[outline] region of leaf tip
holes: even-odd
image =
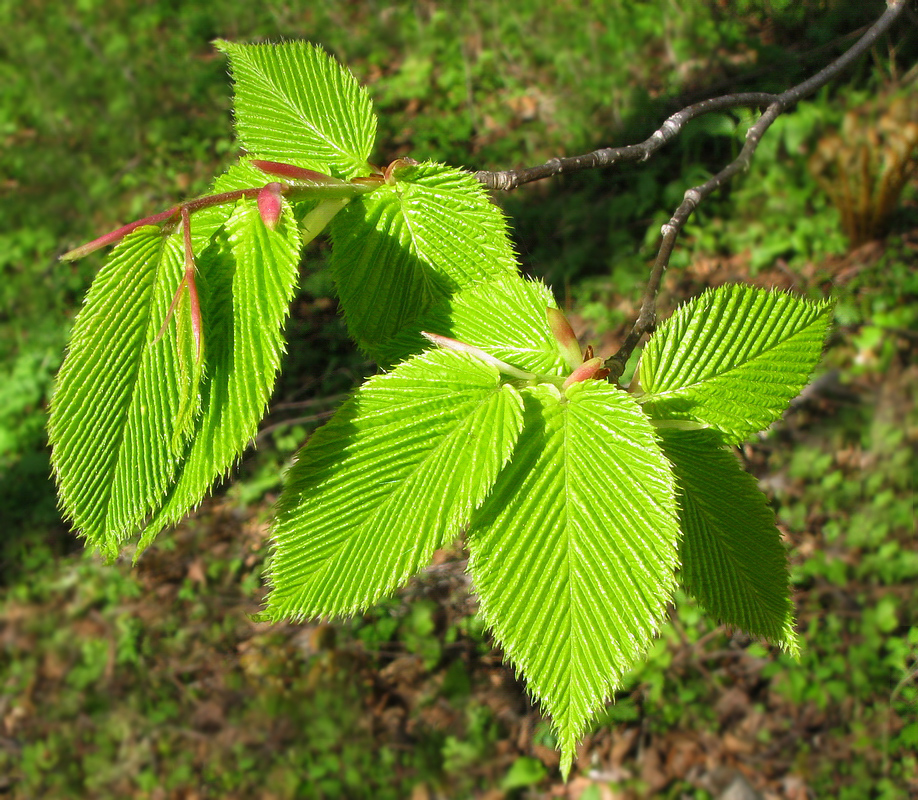
[[[559,768],[563,781],[567,783],[572,766],[575,747],[573,740],[567,739],[562,743],[561,750],[561,756]]]

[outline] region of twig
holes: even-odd
[[[274,414],[281,411],[298,410],[313,407],[319,405],[327,405],[341,402],[349,396],[347,393],[312,398],[301,401],[295,401],[280,403],[272,406],[269,410],[269,414]]]
[[[697,206],[718,188],[738,174],[748,170],[753,156],[763,135],[779,116],[802,99],[820,89],[865,53],[892,25],[905,10],[907,0],[888,0],[887,10],[867,32],[844,54],[811,78],[777,96],[746,134],[746,142],[738,157],[726,167],[706,182],[686,191],[684,199],[669,222],[662,226],[663,239],[646,288],[638,318],[619,350],[603,364],[610,370],[609,381],[617,383],[634,349],[644,335],[653,331],[656,324],[656,297],[673,250],[676,238]]]
[[[677,136],[687,122],[705,114],[744,107],[765,107],[774,102],[777,95],[760,92],[735,94],[705,100],[687,107],[669,117],[658,130],[642,143],[615,148],[603,148],[584,155],[552,159],[545,164],[521,169],[492,172],[480,171],[475,174],[476,178],[487,187],[494,190],[509,191],[527,183],[546,178],[622,163],[646,161],[666,144]]]
[[[604,148],[585,155],[553,159],[542,165],[514,170],[476,173],[476,179],[491,189],[509,191],[531,181],[620,163],[644,161],[674,138],[688,121],[705,114],[742,107],[765,107],[763,114],[747,133],[745,145],[737,158],[708,181],[686,191],[683,202],[661,230],[663,238],[643,298],[638,318],[619,350],[604,363],[610,371],[609,382],[618,382],[628,360],[641,338],[654,330],[656,323],[656,297],[678,236],[689,218],[701,202],[718,188],[741,172],[747,171],[762,136],[779,116],[802,99],[825,85],[872,47],[906,9],[906,0],[887,0],[887,10],[848,51],[814,76],[779,95],[764,93],[740,93],[709,99],[690,106],[669,117],[658,130],[642,143],[618,148]]]
[[[336,411],[330,410],[310,415],[282,421],[267,426],[259,431],[255,438],[256,443],[264,441],[268,435],[274,431],[284,427],[307,424],[324,420],[331,417]]]

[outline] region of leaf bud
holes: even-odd
[[[562,385],[562,391],[572,385],[590,379],[600,379],[604,378],[609,374],[609,370],[602,367],[603,359],[597,356],[582,363],[571,373]]]
[[[271,230],[275,230],[281,214],[282,206],[281,198],[282,184],[275,182],[271,182],[264,186],[259,192],[257,198],[257,203],[260,215],[266,227]]]
[[[561,355],[571,369],[577,369],[583,360],[578,341],[571,326],[562,311],[556,308],[548,307],[546,311],[548,321],[552,331],[559,345]]]

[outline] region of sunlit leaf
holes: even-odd
[[[172,450],[174,426],[180,403],[174,336],[157,337],[184,270],[181,235],[164,236],[159,227],[146,227],[136,230],[121,243],[95,279],[71,336],[68,355],[58,376],[49,421],[52,460],[63,510],[83,536],[110,557],[117,554],[119,544],[139,527],[146,516],[160,503],[175,473],[177,453]]]
[[[276,230],[269,230],[262,221],[255,201],[240,201],[221,234],[199,259],[200,287],[204,325],[207,332],[201,406],[175,482],[165,503],[149,526],[141,542],[141,551],[163,526],[179,521],[203,496],[217,477],[227,472],[254,437],[272,391],[285,345],[283,329],[298,277],[300,238],[296,223],[286,206]]]
[[[516,275],[516,262],[508,239],[505,219],[478,182],[469,173],[435,164],[426,164],[400,170],[398,182],[353,201],[332,222],[333,255],[330,264],[351,335],[370,356],[384,363],[394,363],[416,351],[399,352],[390,340],[436,304],[459,290],[488,280]]]
[[[372,378],[299,453],[279,504],[269,578],[268,614],[274,618],[349,614],[366,607],[408,579],[429,561],[435,549],[452,541],[486,495],[514,447],[522,421],[522,402],[514,389],[502,385],[497,370],[464,354],[433,350],[409,360],[391,372]]]
[[[605,382],[587,381],[571,386],[563,395],[551,385],[522,389],[525,406],[524,429],[510,463],[501,474],[488,499],[474,518],[469,534],[470,566],[483,614],[505,652],[554,721],[562,751],[562,772],[568,772],[576,742],[589,721],[619,684],[625,672],[643,655],[660,625],[675,582],[678,535],[673,479],[651,425],[630,396]]]
[[[768,292],[747,286],[733,285],[709,291],[687,303],[661,325],[642,352],[639,383],[646,394],[641,401],[645,412],[657,419],[687,419],[707,423],[725,434],[728,441],[737,442],[774,422],[808,381],[819,359],[830,316],[830,304],[809,302],[780,292]]]
[[[236,44],[221,40],[215,45],[229,56],[235,84],[234,107],[238,139],[250,153],[263,159],[279,161],[323,171],[331,169],[343,177],[368,174],[367,160],[374,144],[376,124],[368,94],[345,68],[318,47],[305,42],[289,42],[282,45],[259,44],[253,45]]]
[[[491,280],[460,291],[440,303],[392,340],[391,355],[423,349],[427,342],[418,331],[425,331],[451,337],[479,348],[491,355],[522,370],[548,376],[561,376],[569,371],[547,317],[547,308],[557,306],[550,289],[540,282],[528,280],[517,274]]]

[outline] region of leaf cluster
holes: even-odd
[[[329,266],[350,333],[360,348],[386,370],[369,380],[303,448],[288,475],[274,525],[266,617],[299,619],[354,613],[377,602],[425,566],[434,552],[464,533],[482,614],[502,647],[554,720],[566,775],[579,736],[659,630],[681,566],[685,586],[713,616],[796,651],[784,550],[765,500],[726,448],[773,422],[806,381],[819,356],[829,317],[829,306],[736,285],[705,294],[678,311],[646,344],[634,393],[601,380],[601,359],[579,353],[549,288],[520,276],[503,216],[470,174],[432,162],[395,161],[384,170],[369,164],[377,124],[367,95],[348,72],[318,48],[303,43],[246,46],[221,42],[236,81],[236,132],[248,155],[215,181],[210,195],[128,227],[94,284],[77,320],[53,400],[49,431],[62,506],[82,535],[111,559],[141,530],[139,554],[163,528],[182,518],[231,467],[254,436],[272,390],[284,345],[283,330],[302,245],[327,227],[334,250]],[[266,182],[266,171],[285,180]]]

